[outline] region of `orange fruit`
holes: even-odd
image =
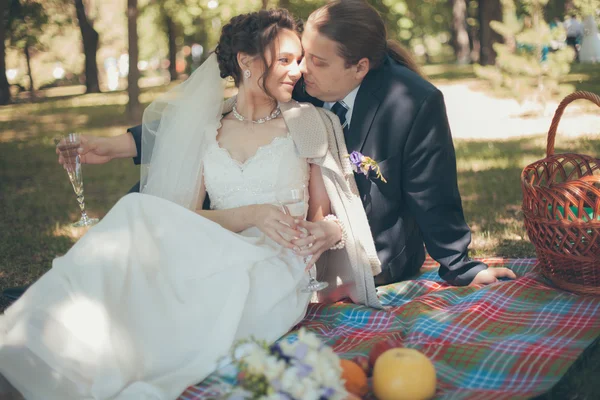
[[[435,395],[436,387],[436,372],[433,363],[423,354],[415,349],[401,348],[395,348],[386,351],[378,357],[373,370],[373,391],[378,400],[423,400],[430,399]]]
[[[367,377],[363,369],[359,365],[352,361],[344,359],[340,359],[340,365],[342,369],[342,378],[345,382],[345,387],[348,392],[361,398],[367,394],[368,390],[368,386]]]

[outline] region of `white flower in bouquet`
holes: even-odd
[[[238,376],[238,388],[229,399],[294,400],[344,400],[348,395],[342,379],[342,371],[339,358],[331,348],[323,344],[315,334],[302,329],[298,333],[296,340],[283,340],[270,346],[254,341],[255,345],[244,357],[236,360],[240,372]]]
[[[268,357],[264,349],[258,346],[253,346],[250,350],[247,356],[245,356],[244,361],[248,373],[253,374],[259,375],[264,373],[266,369],[266,365]]]
[[[306,344],[310,349],[319,351],[323,345],[322,343],[316,335],[305,330],[300,330],[298,334],[298,342]]]
[[[268,356],[266,362],[264,375],[269,381],[273,381],[277,379],[280,379],[284,372],[286,368],[286,362],[273,356]]]

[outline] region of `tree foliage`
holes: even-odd
[[[600,0],[573,0],[573,4],[576,12],[582,17],[593,15],[600,10]]]
[[[45,27],[48,24],[49,18],[42,3],[34,0],[11,0],[9,9],[8,38],[11,45],[20,49],[37,45]]]
[[[504,13],[503,22],[492,22],[492,28],[504,37],[504,43],[493,46],[498,54],[495,66],[477,67],[476,72],[479,77],[489,80],[493,85],[508,89],[513,96],[521,102],[530,97],[534,97],[543,104],[550,95],[564,95],[569,88],[559,84],[559,78],[569,73],[570,69],[570,62],[573,56],[571,49],[565,47],[553,46],[562,41],[565,32],[561,26],[551,29],[544,19],[543,14],[544,7],[549,0],[521,0],[520,4],[523,14],[519,15],[517,7],[514,0],[502,0]]]
[[[188,73],[199,61],[190,59],[189,50],[191,45],[200,44],[204,49],[204,57],[215,47],[221,28],[233,15],[258,10],[264,7],[284,7],[305,21],[312,12],[328,0],[178,0],[138,0],[139,60],[155,66],[142,72],[142,76],[150,74],[165,73],[155,69],[157,65],[170,65],[172,78],[177,75],[173,72],[174,64],[182,65],[185,58]],[[453,0],[366,0],[379,11],[386,23],[389,37],[400,41],[423,62],[447,62],[455,59],[457,33],[461,34],[461,61],[469,62],[466,52],[476,61],[480,47],[492,46],[480,42],[479,4],[484,0],[461,0],[466,6],[464,17],[453,15]],[[7,27],[6,69],[19,69],[17,80],[22,86],[28,86],[25,78],[23,43],[30,43],[32,70],[38,87],[54,81],[52,70],[56,64],[62,65],[74,81],[83,74],[85,63],[73,0],[8,0],[11,8],[22,4],[28,15],[26,23]],[[97,54],[101,86],[106,80],[106,71],[103,67],[107,59],[116,59],[128,49],[126,0],[84,0],[85,10],[100,38]],[[541,2],[549,20],[564,17],[567,5],[574,4],[582,11],[584,6],[600,0],[555,0]],[[518,17],[526,14],[526,1],[516,0],[515,12]],[[465,39],[465,31],[458,31],[465,23],[469,44]]]

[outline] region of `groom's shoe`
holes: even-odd
[[[12,301],[16,300],[26,291],[29,286],[28,284],[27,286],[15,287],[6,289],[2,292],[3,296],[7,298]]]

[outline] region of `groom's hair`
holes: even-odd
[[[237,54],[241,52],[253,56],[261,57],[264,67],[264,73],[259,79],[259,84],[267,95],[271,96],[265,86],[265,82],[270,70],[270,65],[264,55],[269,48],[274,58],[276,54],[275,41],[281,29],[287,29],[296,32],[299,36],[303,27],[302,22],[295,19],[286,9],[271,9],[234,16],[222,29],[219,42],[215,50],[222,78],[232,77],[237,87],[242,80],[242,72],[237,61]]]
[[[338,53],[346,62],[346,67],[357,64],[360,59],[365,58],[369,59],[371,69],[378,68],[383,62],[387,54],[396,61],[417,73],[422,75],[416,62],[408,51],[404,47],[394,40],[387,40],[387,34],[384,21],[376,10],[363,0],[335,0],[316,10],[309,17],[307,23],[315,27],[318,32],[338,44]]]

